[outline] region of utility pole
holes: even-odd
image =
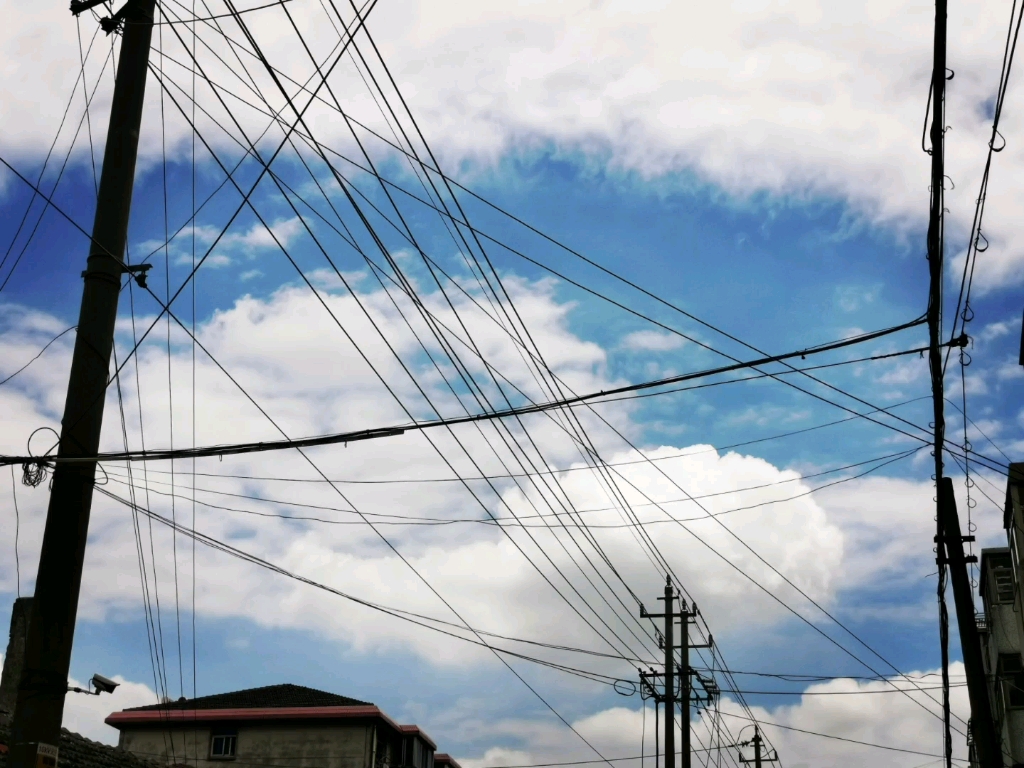
[[[927,234],[927,255],[929,266],[929,289],[927,309],[927,322],[929,333],[929,360],[933,405],[934,442],[933,447],[936,494],[936,548],[939,555],[944,551],[941,504],[939,491],[943,477],[944,409],[943,370],[941,339],[942,284],[944,255],[943,238],[944,186],[945,179],[944,164],[944,91],[947,74],[946,61],[947,14],[946,0],[936,0],[931,91],[932,122],[930,132],[931,172],[929,222]],[[943,699],[944,755],[947,768],[952,768],[952,745],[950,719],[948,669],[948,616],[945,599],[946,564],[940,564],[937,589],[940,617],[940,646],[942,666]]]
[[[740,751],[738,758],[739,762],[745,764],[754,763],[756,768],[761,768],[764,762],[771,763],[778,762],[777,751],[774,751],[774,755],[762,757],[762,748],[764,744],[759,732],[759,727],[755,724],[754,728],[755,732],[752,740],[742,745],[751,745],[754,747],[755,755],[753,759],[746,759]]]
[[[967,562],[977,562],[977,556],[965,557],[963,542],[975,540],[973,536],[962,537],[951,478],[942,478],[939,485],[940,523],[944,531],[945,551],[939,550],[938,555],[949,567],[953,590],[971,710],[970,729],[977,753],[980,768],[1002,768],[1002,743],[995,729],[975,617],[975,607],[967,569]]]
[[[682,661],[679,670],[681,691],[678,700],[681,705],[681,768],[690,768],[690,671],[688,663],[689,649],[688,626],[694,613],[688,610],[685,600],[676,595],[670,577],[666,577],[665,596],[657,599],[665,601],[665,612],[660,614],[649,614],[641,604],[640,613],[641,618],[665,618],[663,642],[665,654],[665,671],[660,673],[640,671],[642,687],[646,684],[657,704],[661,700],[665,705],[665,727],[664,734],[665,768],[676,768],[675,727],[676,694],[675,673],[676,669],[674,628],[676,620],[680,621],[682,629],[679,645]],[[648,678],[654,678],[664,676],[663,696],[658,696],[653,683],[648,683]],[[680,610],[676,612],[673,605],[677,599],[680,603]]]
[[[121,278],[126,271],[144,277],[144,271],[123,265],[136,162],[155,6],[155,0],[130,0],[114,17],[100,22],[108,34],[124,26],[90,247],[69,382],[28,629],[25,664],[18,691],[11,731],[9,765],[13,768],[57,768],[59,741],[97,462],[91,460],[64,462],[60,459],[95,456],[98,451]],[[72,1],[72,12],[77,13],[99,4],[99,0]]]
[[[673,611],[675,598],[670,576],[666,578],[666,582],[664,598],[665,606],[664,620],[665,624],[664,637],[665,665],[664,669],[665,679],[664,695],[665,711],[664,751],[665,757],[665,768],[675,768],[676,764],[675,737],[675,695],[674,672],[675,668],[674,647],[674,615]]]
[[[680,659],[679,677],[680,681],[680,750],[682,757],[681,764],[683,768],[690,768],[691,747],[690,738],[690,673],[688,661],[689,657],[689,623],[691,614],[688,610],[686,600],[680,596],[680,608],[678,616],[680,621],[679,653]]]

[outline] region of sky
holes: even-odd
[[[846,339],[917,320],[926,308],[929,156],[921,150],[931,64],[933,8],[925,3],[728,2],[699,8],[654,0],[485,4],[448,0],[381,0],[342,57],[337,46],[354,8],[298,0],[241,14],[273,77],[233,18],[181,23],[226,13],[225,6],[168,2],[154,36],[127,257],[152,264],[148,291],[126,281],[114,339],[120,375],[108,390],[101,450],[206,446],[393,426],[645,382]],[[637,662],[658,657],[641,605],[653,611],[669,568],[703,617],[693,642],[709,631],[734,677],[718,674],[723,743],[750,738],[753,713],[785,765],[937,766],[943,738],[935,700],[939,657],[927,374],[923,325],[794,362],[814,373],[725,374],[563,411],[316,448],[189,461],[103,464],[92,512],[71,676],[81,682],[97,672],[123,682],[112,697],[68,696],[65,726],[113,744],[118,733],[101,722],[111,710],[288,681],[374,702],[398,721],[418,724],[467,768],[652,755],[654,710],[634,692]],[[1,91],[0,268],[0,452],[46,453],[60,425],[117,52],[92,15],[6,2],[0,39]],[[949,437],[1005,465],[1024,450],[1020,335],[1024,242],[1015,214],[1024,203],[1021,86],[1012,70],[1001,114],[966,322],[967,350],[949,355],[946,417]],[[944,337],[951,333],[992,128],[1010,4],[972,1],[950,7]],[[31,594],[49,494],[15,473],[0,482],[0,624],[17,594]],[[978,548],[1001,545],[1002,475],[946,461]],[[962,664],[953,662],[953,710],[967,720]],[[479,639],[589,676],[489,651]],[[924,692],[892,692],[897,673],[919,676]],[[447,175],[420,172],[395,146],[409,148]],[[438,216],[439,198],[472,230]],[[203,543],[223,542],[249,561]],[[589,470],[587,450],[609,468]],[[271,173],[244,151],[255,146]]]

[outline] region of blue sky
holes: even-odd
[[[927,159],[916,143],[927,73],[927,14],[912,6],[850,19],[808,3],[790,8],[745,7],[716,36],[686,43],[723,70],[717,81],[690,58],[648,49],[677,18],[672,7],[515,9],[458,16],[458,6],[415,5],[408,18],[386,6],[373,27],[441,164],[471,190],[604,267],[762,351],[778,354],[905,322],[925,311]],[[917,444],[891,429],[856,419],[801,433],[850,413],[772,380],[672,393],[598,408],[644,455],[663,458],[672,482],[706,501],[714,512],[796,496],[690,526],[725,556],[720,559],[678,527],[649,528],[699,604],[731,669],[830,676],[872,674],[770,598],[775,596],[863,659],[871,655],[745,551],[728,527],[901,671],[925,673],[938,667],[928,451],[878,465]],[[416,722],[467,765],[568,760],[587,754],[535,696],[489,655],[200,548],[196,562],[196,690],[202,694],[282,682],[308,685],[375,702],[402,722]],[[194,296],[198,337],[293,436],[407,421],[250,211],[245,211],[198,274]],[[591,290],[583,291],[489,242],[487,252],[552,366],[578,392],[718,366],[725,359],[665,331],[665,325],[741,360],[756,354],[633,290],[462,192],[458,198],[475,227]],[[596,649],[600,644],[495,530],[463,523],[434,528],[380,526],[388,538],[476,627]],[[994,245],[978,262],[967,386],[973,446],[989,456],[1015,458],[1024,445],[1019,348],[1021,247],[1012,219],[1020,154],[997,158],[986,234]],[[121,698],[69,704],[69,726],[109,740],[101,709],[142,703],[157,695],[130,517],[122,506],[97,497],[71,673],[79,681],[97,671],[126,680]],[[443,616],[443,608],[369,530],[265,519],[200,504],[197,527],[282,566],[370,600]],[[433,415],[372,333],[309,235],[315,233],[408,365],[450,416],[458,410],[357,254],[304,208],[305,225],[266,178],[252,201],[346,328],[417,417]],[[213,475],[312,477],[298,457],[269,456],[199,462],[201,501],[215,505],[303,515],[301,504],[356,506],[367,513],[482,518],[482,509],[464,489],[445,484],[344,485],[345,503],[321,486]],[[86,238],[50,209],[0,297],[1,375],[11,374],[76,318]],[[986,110],[998,73],[991,44],[1004,20],[984,3],[971,11],[978,24],[951,41],[961,86],[951,86],[950,167],[958,188],[949,194],[947,312],[952,315],[985,139]],[[192,269],[189,232],[163,251],[165,183],[171,231],[189,218],[192,167],[184,124],[168,116],[166,180],[159,141],[159,91],[151,79],[129,245],[134,259],[154,251],[150,284],[161,298]],[[903,696],[800,696],[808,684],[740,675],[745,690],[791,692],[747,698],[777,722],[887,744],[940,750],[939,724]],[[131,445],[188,445],[192,439],[192,347],[185,333],[160,323],[122,379]],[[519,661],[512,664],[567,719],[615,755],[637,754],[639,699]],[[168,696],[192,695],[192,543],[157,530],[147,568],[157,568]],[[9,418],[3,450],[20,454],[33,428],[59,425],[70,348],[67,336],[0,391]],[[889,407],[917,426],[930,420],[925,362],[914,355],[826,369],[821,379],[872,404]],[[451,476],[421,435],[317,450],[313,457],[333,478],[403,480]],[[200,351],[195,401],[198,444],[276,436]],[[539,417],[529,425],[575,504],[603,508],[600,485],[589,472],[565,471],[580,459],[557,431]],[[662,577],[604,511],[595,529],[641,599],[653,606]],[[406,199],[399,204],[425,253],[481,297],[437,216]],[[53,200],[83,228],[91,221],[93,179],[86,140],[80,135]],[[460,298],[456,300],[486,358],[534,396],[538,394],[506,338]],[[770,734],[792,765],[829,753],[840,765],[885,758],[908,767],[923,757],[858,752],[779,731]],[[45,490],[19,486],[21,591],[30,591],[46,500]],[[151,509],[191,521],[189,465],[178,462],[173,510],[165,465],[135,483]],[[389,250],[437,317],[453,318],[415,253],[374,217]],[[989,473],[973,494],[979,543],[1000,545],[998,510],[1003,480]],[[53,136],[53,109],[76,85],[66,77],[48,80],[37,111],[19,90],[9,120],[34,112],[39,136]],[[927,336],[921,327],[804,362],[837,362],[921,347]],[[680,517],[703,513],[643,464],[623,473]],[[0,143],[4,159],[34,179],[48,144],[20,130]],[[239,204],[237,192],[224,188],[196,218],[199,255]],[[10,174],[4,177],[0,242],[9,242],[32,193]],[[602,456],[615,464],[638,457],[621,437],[584,414]],[[539,499],[504,482],[483,506],[527,512]],[[468,430],[469,457],[439,436],[440,451],[471,475],[470,456],[500,472]],[[308,197],[316,188],[292,155],[274,166],[281,178]],[[415,189],[409,169],[378,146],[373,151],[385,177]],[[196,175],[199,200],[224,180],[200,147]],[[17,590],[12,557],[0,564],[0,622]],[[336,122],[317,112],[317,131],[342,152],[356,151]],[[122,448],[117,399],[108,398],[105,448]],[[159,305],[133,288],[136,327],[151,323]],[[132,305],[123,294],[117,351],[131,349]],[[547,575],[577,566],[551,536]],[[261,21],[269,52],[286,56],[285,37]],[[808,389],[862,412],[869,407],[810,382]],[[960,367],[953,355],[948,384],[950,398],[960,403]],[[4,534],[14,529],[13,496],[0,500]],[[191,288],[174,305],[186,325],[193,320]],[[110,467],[110,488],[126,495],[123,465]],[[357,187],[379,206],[387,201],[364,175]],[[964,438],[959,413],[946,411],[951,439]],[[9,53],[32,32],[28,22],[4,42]],[[335,188],[332,199],[353,228],[359,224]],[[238,156],[221,135],[213,144],[226,162]],[[60,15],[53,45],[76,33]],[[600,662],[600,671],[626,677],[630,666]],[[594,296],[594,292],[647,316],[661,328]],[[175,568],[182,636],[179,659],[175,612]],[[962,503],[966,510],[962,473],[949,461]],[[873,61],[866,75],[848,75],[857,61]],[[351,109],[365,119],[367,105],[352,94]],[[90,113],[95,125],[105,122],[105,102]],[[1005,135],[1020,125],[1009,106]],[[331,37],[309,26],[315,45]],[[247,128],[259,121],[240,107]]]

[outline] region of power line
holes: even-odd
[[[532,662],[596,682],[612,685],[618,678],[591,671],[582,670],[495,646],[479,638],[467,637],[442,628],[447,627],[469,631],[476,635],[503,637],[492,633],[487,633],[465,624],[456,624],[398,608],[390,607],[355,596],[287,570],[271,562],[198,531],[193,535],[191,529],[138,504],[111,492],[100,486],[96,490],[111,499],[170,529],[176,534],[189,537],[203,545],[291,579],[409,623],[466,642],[483,647],[497,654]],[[608,656],[628,663],[634,660]],[[558,651],[571,649],[548,646]],[[514,638],[503,638],[519,642],[528,642]]]
[[[50,340],[27,362],[17,370],[5,378],[0,381],[0,386],[6,384],[29,367],[45,353],[48,348],[65,335],[71,331],[76,330],[77,326],[71,326],[62,331]]]
[[[880,744],[802,729],[797,727],[784,725],[768,720],[758,720],[724,711],[720,713],[725,716],[755,722],[762,726],[766,726],[832,740],[889,751],[944,759],[945,755],[925,752]],[[953,758],[958,762],[966,763],[969,761]]]
[[[856,337],[767,358],[603,390],[542,403],[490,411],[466,416],[447,418],[298,439],[231,444],[191,449],[177,449],[151,450],[147,452],[101,453],[94,457],[54,457],[46,459],[30,456],[0,456],[0,465],[49,462],[82,461],[136,461],[232,455],[327,445],[394,436],[411,431],[418,431],[440,426],[448,427],[461,424],[520,416],[584,404],[614,395],[644,390],[695,379],[829,351],[875,339],[920,323],[916,321]],[[162,314],[168,311],[166,304]],[[0,162],[6,163],[0,156]]]
[[[193,488],[202,492],[285,506],[316,509],[377,518],[381,518],[375,525],[426,525],[477,524],[518,528],[547,528],[547,525],[526,525],[524,520],[575,514],[611,511],[616,508],[580,509],[568,512],[528,515],[516,515],[510,518],[442,518],[367,512],[293,501],[201,488]],[[620,524],[587,524],[588,528],[597,530],[642,527],[670,523],[693,522],[732,513],[795,500],[836,485],[859,479],[898,460],[906,458],[921,449],[912,449],[884,457],[884,462],[861,473],[819,486],[789,497],[770,500],[687,518],[672,517]],[[364,521],[340,521],[306,516],[284,515],[229,507],[198,501],[200,505],[213,509],[287,520],[318,522],[334,525],[365,525]],[[677,501],[689,501],[767,487],[769,485],[694,496],[690,498],[637,504],[631,506],[660,506]],[[152,489],[154,493],[169,497],[179,497],[173,490],[169,493]],[[113,474],[108,470],[112,481],[122,483]]]

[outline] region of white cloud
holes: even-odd
[[[317,479],[301,458],[288,453],[200,461],[198,487],[197,528],[304,576],[361,597],[448,619],[450,614],[408,568],[349,509],[372,513],[391,542],[473,625],[497,632],[599,648],[605,647],[586,624],[608,621],[621,635],[627,628],[598,595],[614,600],[589,569],[605,552],[637,594],[655,594],[660,578],[600,483],[580,467],[578,449],[553,422],[537,415],[526,422],[545,455],[541,467],[557,470],[561,497],[587,518],[595,544],[578,543],[551,517],[550,491],[504,479],[472,485],[482,504],[457,483],[340,485],[343,497],[322,483],[294,484],[215,477],[220,474]],[[771,594],[808,613],[809,604],[730,533],[735,531],[807,595],[829,607],[844,590],[863,589],[880,578],[909,582],[927,572],[931,493],[925,484],[885,479],[855,481],[812,496],[799,474],[751,456],[669,445],[644,450],[665,475],[644,463],[626,463],[616,469],[618,484],[661,551],[666,553],[720,637],[774,625],[787,616]],[[400,423],[408,420],[340,331],[302,289],[285,287],[265,300],[245,296],[200,327],[200,339],[243,386],[293,437]],[[262,625],[312,630],[371,654],[406,647],[436,663],[491,663],[486,656],[454,641],[396,621],[199,547],[196,606],[203,615],[246,618]],[[126,508],[97,495],[80,611],[93,620],[133,614],[139,604],[138,576],[123,565],[137,558]],[[568,306],[555,303],[551,285],[508,281],[518,309],[553,368],[576,392],[607,388],[604,351],[567,331]],[[328,476],[349,481],[454,477],[451,469],[415,434],[316,450],[312,455]],[[216,368],[199,356],[195,444],[266,440],[279,436]],[[21,387],[0,388],[0,405],[13,416],[0,447],[14,453],[31,429],[56,422],[65,373],[50,377],[50,366],[33,369]],[[325,297],[367,357],[417,415],[428,409],[348,294]],[[386,297],[368,292],[363,303],[444,414],[459,412]],[[169,445],[166,348],[156,344],[141,350],[139,374],[148,447]],[[473,427],[458,430],[465,452],[443,433],[428,433],[462,475],[502,475],[511,457],[487,426],[488,442]],[[537,399],[544,395],[496,325],[468,306],[461,306],[478,346],[492,364]],[[174,445],[191,444],[191,349],[175,341],[171,372],[176,391]],[[47,493],[20,487],[23,590],[33,572]],[[135,467],[139,502],[170,515],[168,466]],[[492,526],[466,523],[413,527],[392,525],[394,513],[442,520],[508,517],[513,511],[533,527],[502,534]],[[579,412],[599,452],[614,465],[639,459],[605,425]],[[122,378],[130,445],[138,447],[139,407],[133,368]],[[153,533],[160,584],[172,583],[171,539],[159,524]],[[545,579],[567,595],[578,589],[595,611],[573,617]],[[108,403],[104,448],[120,447],[117,402]],[[637,431],[629,410],[617,405],[604,413],[626,435]],[[255,517],[231,509],[336,520],[346,526]],[[127,497],[125,468],[110,465],[108,490]],[[801,414],[757,409],[743,418],[792,420]],[[11,561],[0,560],[0,589],[14,589]],[[426,304],[453,328],[441,297],[426,294]],[[13,518],[7,495],[0,494],[0,515],[7,525]],[[190,547],[179,546],[179,567],[190,573]],[[190,480],[179,468],[175,488],[187,498]],[[0,359],[7,359],[2,345],[16,343],[17,332],[0,337]],[[191,604],[191,584],[179,584],[185,604]],[[673,522],[648,500],[655,500],[684,525]],[[191,515],[191,504],[180,499],[177,514]],[[278,500],[259,503],[233,494]]]
[[[1011,332],[1013,324],[1011,321],[1002,321],[988,324],[982,328],[976,337],[978,341],[985,342],[991,341],[1001,337],[1007,335]]]
[[[376,7],[369,25],[421,126],[449,167],[464,159],[486,164],[509,152],[528,152],[547,146],[587,153],[594,161],[652,176],[686,170],[743,198],[759,190],[807,198],[824,194],[843,199],[866,221],[903,232],[923,224],[927,207],[928,157],[918,149],[930,73],[933,17],[930,7],[909,1],[852,5],[809,0],[783,4],[707,4],[697,9],[661,2],[472,3],[467,0]],[[12,6],[0,40],[7,124],[0,150],[14,158],[41,157],[76,82],[78,48],[75,23],[62,7],[43,12]],[[948,85],[947,172],[957,185],[946,194],[953,239],[970,224],[989,134],[986,105],[998,82],[1007,8],[975,1],[950,9],[949,62],[957,75]],[[1024,200],[1024,114],[1017,108],[1023,83],[1011,78],[1001,128],[1008,145],[993,164],[984,231],[992,246],[980,257],[975,281],[981,290],[1020,283],[1024,237],[1014,223]],[[268,58],[291,77],[303,82],[313,70],[274,9],[246,17]],[[332,75],[347,111],[390,136],[359,77],[346,60]],[[338,37],[316,5],[292,10],[314,54],[323,60]],[[323,140],[341,151],[353,148],[344,123],[318,103],[305,116]],[[142,144],[144,162],[160,156],[158,88],[151,87]],[[229,93],[243,95],[247,86],[215,60],[214,53],[201,51],[202,65]],[[170,107],[166,123],[171,151],[187,152],[183,122]],[[269,122],[254,109],[231,102],[249,135],[257,136]],[[100,134],[109,105],[110,68],[94,104],[93,130]],[[205,117],[201,128],[214,144],[237,154],[238,147]],[[254,74],[273,108],[285,106],[272,83],[257,70]],[[92,83],[103,63],[104,46],[96,45],[86,70]],[[228,122],[210,95],[204,97],[213,119]],[[65,150],[76,123],[70,119],[57,151]],[[172,35],[164,35],[169,54],[184,56]],[[187,72],[166,61],[168,78],[184,78]],[[222,53],[224,42],[210,36],[213,52]],[[87,44],[95,22],[83,21]],[[71,114],[81,110],[80,93]]]
[[[918,766],[930,755],[942,755],[940,707],[932,699],[938,699],[942,692],[934,690],[937,679],[933,670],[921,685],[934,689],[924,693],[901,694],[891,692],[892,686],[883,682],[861,682],[845,679],[809,686],[799,704],[769,709],[754,707],[754,718],[783,726],[777,729],[768,724],[763,731],[788,765],[809,767],[814,765],[857,766],[868,764],[881,767]],[[954,714],[966,721],[970,711],[965,686],[951,687],[951,703]],[[722,708],[732,716],[724,718],[736,730],[750,722],[735,716],[743,714],[733,702]],[[786,727],[894,748],[903,752],[851,743],[786,729]],[[961,734],[953,733],[954,757],[962,761],[966,758],[966,740]],[[951,679],[964,680],[963,664],[953,662],[950,666]],[[963,721],[953,720],[954,727],[962,732],[966,731]],[[896,684],[903,688],[912,687],[904,682]]]
[[[425,435],[412,434],[311,452],[328,476],[340,479],[344,498],[322,483],[295,484],[199,476],[197,529],[311,579],[367,599],[457,621],[417,578],[365,525],[328,525],[247,515],[223,507],[357,523],[352,507],[373,515],[396,548],[472,624],[492,631],[601,650],[620,646],[606,631],[607,646],[586,625],[604,622],[624,637],[630,624],[603,606],[584,554],[600,563],[600,552],[545,517],[550,491],[501,479],[472,483],[482,505],[456,483],[361,485],[364,480],[453,478],[452,470],[427,448]],[[605,426],[579,412],[599,452],[616,467],[622,491],[662,552],[668,556],[720,639],[768,631],[788,614],[770,598],[774,595],[812,616],[808,603],[729,532],[734,531],[805,593],[830,608],[844,591],[913,583],[930,569],[931,492],[927,483],[869,477],[812,495],[799,474],[751,456],[718,453],[706,446],[647,448],[665,475],[638,460]],[[284,287],[267,299],[243,298],[199,327],[201,341],[291,435],[306,435],[403,422],[408,418],[385,394],[371,369],[303,289]],[[244,618],[259,625],[313,631],[371,655],[411,650],[435,666],[494,663],[482,652],[199,547],[195,604],[203,616]],[[527,423],[544,452],[539,467],[556,472],[564,499],[587,518],[593,538],[637,594],[656,595],[661,579],[593,474],[581,470],[578,449],[554,423],[538,415]],[[83,618],[109,621],[137,614],[140,602],[133,529],[127,509],[96,495],[80,610]],[[568,331],[569,306],[556,302],[551,284],[508,280],[516,305],[553,369],[576,391],[598,390],[617,383],[607,377],[605,351]],[[268,439],[277,435],[212,365],[200,358],[197,372],[196,444]],[[15,453],[34,427],[58,423],[68,348],[53,365],[32,367],[0,392],[0,405],[9,416],[0,450]],[[166,353],[157,345],[141,350],[137,390],[133,369],[122,380],[131,446],[137,448],[140,406],[150,447],[170,444]],[[457,413],[457,407],[385,295],[370,292],[360,297],[378,325],[444,413]],[[362,352],[417,415],[428,411],[349,294],[325,297],[343,326],[361,342]],[[498,327],[478,310],[461,304],[477,345],[492,364],[535,398],[544,394]],[[501,475],[510,455],[469,427],[458,432],[466,452],[442,433],[431,434],[461,474]],[[293,453],[198,461],[200,473],[318,479]],[[807,710],[772,713],[783,721],[856,734],[873,727],[872,740],[901,744],[904,722],[887,710],[893,728],[862,723],[870,708],[850,710],[833,725],[819,723],[809,700]],[[34,573],[47,493],[19,486],[23,590],[31,587],[23,575]],[[175,388],[175,446],[191,443],[190,350],[173,346],[171,374]],[[534,528],[510,529],[508,538],[491,526],[463,523],[427,527],[387,526],[399,514],[446,520],[510,515],[512,510]],[[13,359],[37,328],[54,325],[37,314],[12,309],[0,345],[0,360]],[[167,466],[135,467],[139,502],[169,515]],[[625,717],[633,730],[637,712],[611,712],[580,720],[580,730],[616,746],[609,724]],[[161,589],[173,584],[171,538],[158,524],[152,539]],[[108,402],[104,448],[119,448],[119,406]],[[604,412],[627,435],[636,431],[631,412],[619,405]],[[523,730],[517,720],[507,732],[537,736],[523,751],[532,753],[545,745],[544,727]],[[106,488],[125,497],[125,469],[111,464]],[[427,293],[423,298],[437,317],[454,327],[443,299]],[[573,616],[544,579],[572,596],[586,618]],[[1,558],[0,590],[14,590],[11,558]],[[979,532],[999,532],[999,522],[978,507]],[[0,494],[0,518],[6,531],[13,517],[8,494]],[[178,546],[180,571],[191,573],[190,547]],[[175,488],[186,496],[190,480],[179,465]],[[73,727],[87,732],[96,713],[89,709]],[[190,580],[178,583],[184,605],[193,602]],[[178,519],[191,520],[191,504],[179,500]],[[684,525],[671,521],[647,500],[655,499]],[[593,668],[624,671],[622,665],[597,660]],[[124,687],[144,704],[151,691]],[[225,493],[278,499],[264,504]],[[588,612],[575,590],[595,609]]]
[[[288,247],[304,229],[302,220],[298,216],[287,219],[277,220],[268,227],[259,223],[253,224],[245,233],[233,233],[224,237],[221,242],[229,247],[236,246],[246,250],[250,250],[266,248]]]
[[[1002,381],[1016,380],[1024,377],[1024,366],[1020,365],[1019,360],[1008,360],[997,368],[997,377]]]
[[[202,267],[214,269],[230,266],[233,262],[231,257],[223,253],[217,252],[209,254],[202,263]],[[180,253],[174,260],[175,264],[181,266],[191,266],[193,262],[191,253]],[[199,256],[196,260],[203,257]]]
[[[113,693],[96,696],[73,692],[68,692],[65,702],[62,726],[74,732],[98,742],[116,745],[118,740],[118,731],[102,722],[112,712],[128,708],[153,704],[158,701],[156,694],[147,685],[127,680],[121,675],[108,676],[119,684]],[[68,683],[70,687],[88,689],[89,685],[71,678]],[[0,652],[0,667],[5,655]]]
[[[828,512],[830,521],[843,531],[847,555],[843,561],[844,587],[851,589],[879,589],[881,595],[889,595],[896,586],[911,586],[935,570],[933,551],[921,542],[930,542],[935,533],[933,493],[931,483],[871,476],[822,490],[815,496]],[[972,522],[977,526],[978,550],[985,546],[1005,546],[1005,535],[1002,528],[1001,511],[980,503],[973,511]],[[956,488],[962,528],[967,526],[967,507],[961,483]]]
[[[683,338],[675,334],[649,330],[631,332],[623,338],[620,344],[620,349],[631,351],[653,351],[658,352],[671,351],[682,347],[685,342]]]
[[[752,710],[771,749],[776,750],[783,765],[801,768],[823,765],[846,768],[869,765],[881,768],[915,768],[942,751],[941,710],[937,702],[937,671],[910,673],[927,692],[897,693],[889,682],[840,679],[807,687],[798,704],[770,707],[754,706]],[[509,746],[489,748],[481,757],[458,756],[465,768],[594,759],[595,755],[573,734],[558,723],[523,719],[497,723],[494,738],[512,737]],[[654,731],[655,715],[650,707],[645,712],[631,704],[606,710],[572,721],[573,728],[608,758],[637,757],[643,750],[652,762],[659,734]],[[730,745],[725,751],[735,758],[737,741],[749,741],[753,734],[752,721],[731,695],[725,694],[720,704],[722,732],[717,742]],[[953,726],[961,732],[969,711],[964,679],[963,664],[956,662],[950,665]],[[712,741],[708,733],[709,715],[694,720],[691,746],[696,764],[703,764]],[[967,752],[964,736],[953,731],[954,757],[963,761]],[[639,768],[641,760],[617,760],[616,765]],[[902,689],[912,688],[912,684],[902,681],[895,683]],[[744,757],[753,758],[750,748],[744,748]],[[765,683],[757,683],[758,688],[770,687]]]
[[[110,678],[120,684],[113,693],[96,696],[73,693],[68,693],[65,703],[63,727],[87,737],[93,740],[113,745],[117,744],[119,732],[102,721],[112,712],[128,708],[153,704],[159,700],[153,690],[145,684],[126,680],[122,675],[114,675]],[[86,689],[88,685],[72,679],[68,684]]]
[[[853,312],[868,304],[873,303],[878,294],[880,289],[876,287],[868,289],[861,286],[837,286],[835,290],[836,302],[840,308],[845,312]]]
[[[811,496],[726,514],[716,523],[684,495],[704,496],[702,506],[713,513],[799,495],[806,487],[795,472],[780,470],[761,459],[694,446],[686,450],[667,445],[646,450],[668,477],[642,463],[624,465],[617,481],[662,551],[688,554],[672,561],[719,632],[730,632],[739,622],[769,626],[785,615],[760,587],[793,602],[799,597],[728,532],[739,530],[758,552],[816,599],[829,604],[840,587],[846,535]],[[401,423],[408,418],[388,396],[369,366],[303,288],[283,288],[266,300],[244,297],[200,327],[200,340],[290,435],[298,436]],[[545,582],[545,577],[566,595],[578,589],[595,608],[585,621],[606,621],[626,632],[598,595],[613,599],[589,569],[602,555],[588,543],[582,552],[553,518],[529,517],[530,529],[511,529],[506,537],[491,526],[468,524],[381,528],[410,562],[475,625],[500,632],[550,638],[553,632],[569,644],[598,644],[583,618],[565,618],[565,605]],[[199,506],[198,528],[296,572],[356,595],[440,616],[450,615],[408,569],[363,525],[334,526],[282,520]],[[463,646],[355,607],[339,614],[333,598],[201,548],[196,603],[202,613],[217,616],[244,616],[264,625],[311,629],[367,650],[406,645],[441,663],[468,658]],[[330,508],[451,519],[530,515],[562,509],[543,486],[517,485],[506,479],[472,485],[482,504],[457,483],[340,486],[345,498],[320,483],[290,488],[279,483],[201,477],[199,500],[208,505],[359,522],[351,513],[255,502],[222,494],[245,494]],[[535,415],[526,422],[544,454],[540,467],[558,469],[563,498],[585,513],[595,540],[638,594],[658,591],[660,577],[591,472],[578,470],[580,452],[553,421]],[[553,369],[574,391],[594,391],[618,383],[605,377],[605,351],[567,331],[568,306],[555,303],[551,285],[507,281],[518,309]],[[110,552],[123,552],[131,563],[135,550],[127,509],[97,495],[81,607],[82,615],[97,619],[134,610],[139,600],[138,577]],[[317,450],[312,455],[330,476],[350,479],[451,478],[452,470],[425,444],[426,435],[411,435]],[[195,443],[200,445],[277,438],[273,429],[217,369],[199,356]],[[166,348],[156,342],[140,351],[139,384],[130,366],[122,380],[130,445],[139,446],[139,391],[148,447],[169,445]],[[4,432],[4,451],[20,451],[23,437],[41,424],[56,424],[64,373],[48,381],[29,378],[23,388],[0,389],[0,404],[16,416]],[[419,417],[430,411],[349,294],[325,297],[346,330],[359,340],[366,357]],[[444,414],[459,410],[390,303],[380,292],[363,295],[364,305]],[[505,463],[519,466],[488,425],[482,435],[472,427],[458,430],[465,452],[442,432],[428,433],[461,474],[503,474]],[[461,305],[477,346],[491,363],[537,400],[545,396],[502,331],[476,309]],[[199,461],[200,472],[316,478],[295,454]],[[174,445],[191,443],[191,349],[175,342],[170,373],[175,387]],[[21,489],[23,574],[33,573],[46,499],[46,489]],[[608,427],[579,411],[598,450],[612,463],[638,459]],[[151,466],[144,504],[169,515],[167,467]],[[171,578],[171,539],[157,525],[155,546],[161,583]],[[120,447],[118,404],[108,403],[104,449]],[[637,432],[628,408],[620,404],[604,410],[607,418],[628,435]],[[427,294],[424,301],[450,327],[456,327],[442,298]],[[109,489],[126,497],[124,467],[111,465]],[[648,504],[648,498],[663,502],[670,515],[689,521],[682,527]],[[13,587],[11,563],[0,562],[3,589]],[[3,520],[12,519],[7,497],[0,493]],[[479,362],[464,354],[468,369],[480,371]],[[733,564],[750,573],[752,582],[736,574]],[[178,474],[178,494],[189,482]],[[737,487],[768,486],[739,493]]]

